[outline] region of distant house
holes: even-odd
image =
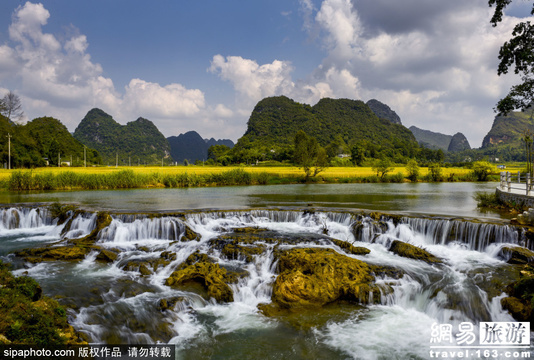
[[[351,156],[351,154],[338,154],[338,157],[343,159],[344,158],[350,158]]]
[[[506,165],[498,165],[497,168],[500,169],[506,169]]]

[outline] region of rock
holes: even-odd
[[[534,252],[525,248],[518,246],[504,246],[500,251],[498,256],[505,260],[510,264],[525,264],[530,263],[534,261]]]
[[[89,253],[91,249],[77,246],[52,246],[50,247],[29,249],[15,252],[16,255],[22,257],[27,261],[32,263],[36,263],[44,261],[57,261],[55,260],[70,261],[83,260],[88,253]]]
[[[152,274],[152,273],[145,264],[141,264],[139,267],[139,272],[142,274],[140,275],[147,276]]]
[[[424,261],[430,264],[441,263],[441,259],[438,258],[427,251],[423,249],[418,247],[398,240],[394,240],[388,250],[400,256]]]
[[[222,254],[226,256],[227,258],[231,259],[235,259],[244,258],[247,263],[251,263],[254,259],[254,255],[259,255],[265,251],[265,245],[249,246],[243,246],[238,244],[236,240],[232,242],[227,244],[222,248]]]
[[[157,307],[159,311],[163,312],[167,310],[172,310],[177,303],[186,300],[186,298],[184,297],[172,297],[174,298],[165,299],[161,299],[158,304],[158,307]]]
[[[181,241],[191,241],[200,239],[200,235],[193,231],[189,226],[185,225],[185,232],[180,240]]]
[[[521,214],[517,215],[516,221],[514,221],[518,224],[523,225],[534,225],[534,209],[529,207],[528,211],[525,211]]]
[[[366,255],[370,253],[370,250],[364,247],[356,247],[351,244],[347,242],[335,239],[330,239],[334,244],[338,246],[344,250],[348,253],[354,255]]]
[[[206,254],[201,254],[197,252],[194,253],[175,271],[171,275],[166,281],[165,285],[176,287],[182,286],[192,282],[201,285],[207,292],[208,298],[213,298],[218,302],[233,302],[233,292],[227,283],[232,282],[234,278],[227,274],[226,269],[222,268],[217,264],[212,263]]]
[[[111,250],[102,249],[100,253],[97,255],[96,259],[99,260],[107,262],[113,262],[117,259],[118,255],[116,252],[110,251]]]
[[[340,254],[331,249],[315,248],[301,248],[281,252],[278,265],[280,273],[273,286],[272,302],[282,308],[290,309],[312,307],[318,307],[339,300],[360,303],[367,303],[370,298],[370,293],[375,290],[371,282],[375,279],[370,273],[370,268],[366,263]],[[381,298],[377,290],[375,300]]]
[[[527,304],[523,302],[519,299],[515,297],[508,297],[501,299],[501,305],[503,309],[508,310],[513,317],[518,321],[526,322],[524,321],[530,321],[532,314],[532,308]]]

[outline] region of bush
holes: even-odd
[[[429,173],[428,174],[428,179],[431,181],[435,182],[439,182],[443,181],[442,169],[440,164],[438,163],[433,163],[428,166]]]
[[[416,161],[412,159],[407,163],[406,168],[408,174],[407,178],[412,182],[417,182],[420,173],[420,169]]]
[[[488,177],[491,173],[493,171],[494,167],[493,165],[486,161],[475,161],[472,166],[473,173],[477,180],[478,181],[487,181]]]

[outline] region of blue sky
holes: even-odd
[[[99,107],[123,124],[141,116],[152,120],[167,137],[195,129],[204,137],[229,138],[235,141],[244,133],[249,115],[257,101],[266,96],[285,95],[298,101],[314,105],[321,97],[346,98],[366,100],[375,98],[387,104],[398,113],[404,124],[449,134],[464,132],[473,147],[480,146],[483,136],[490,130],[494,115],[492,108],[516,80],[514,76],[498,77],[496,71],[498,48],[510,35],[511,29],[518,19],[529,14],[529,2],[516,1],[503,22],[495,29],[489,23],[491,12],[485,0],[454,0],[438,2],[423,0],[392,2],[388,0],[355,0],[183,1],[97,0],[28,2],[13,0],[1,0],[0,5],[0,94],[12,89],[21,97],[27,117],[52,116],[60,119],[72,132],[91,107]]]

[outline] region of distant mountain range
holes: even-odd
[[[418,142],[421,145],[431,149],[440,149],[444,151],[454,151],[452,152],[467,150],[471,148],[467,139],[463,134],[458,132],[454,135],[447,135],[437,132],[421,129],[412,125],[409,129],[414,135]]]
[[[209,147],[215,145],[224,145],[233,148],[234,144],[231,140],[226,139],[222,140],[215,140],[214,138],[208,139],[204,139],[195,131],[190,131],[178,136],[173,136],[166,138],[171,148],[171,156],[175,162],[182,163],[187,159],[191,164],[198,160],[203,161],[207,160],[208,152]]]
[[[123,125],[116,122],[110,115],[99,109],[89,110],[72,135],[59,120],[49,117],[37,118],[24,125],[17,125],[0,115],[0,131],[10,135],[12,167],[42,166],[46,164],[57,165],[58,161],[81,165],[85,154],[88,164],[115,165],[118,156],[119,165],[155,164],[188,161],[207,160],[209,146],[224,145],[233,150],[225,154],[235,161],[248,163],[259,160],[291,160],[294,137],[299,130],[304,130],[308,135],[313,137],[332,154],[350,153],[356,145],[366,158],[389,157],[401,162],[419,153],[417,143],[431,149],[442,149],[451,161],[463,161],[467,158],[477,159],[483,157],[504,160],[524,161],[525,155],[523,138],[527,130],[534,135],[534,122],[531,112],[512,112],[505,116],[497,116],[480,149],[471,149],[470,144],[462,133],[447,135],[422,129],[412,126],[408,129],[402,125],[401,119],[389,106],[373,98],[366,103],[356,100],[323,98],[314,106],[299,103],[284,96],[264,98],[257,103],[249,118],[246,131],[235,146],[231,140],[203,139],[196,131],[189,131],[179,135],[166,138],[150,120],[141,118]],[[0,137],[0,158],[5,166],[8,162],[8,136]]]

